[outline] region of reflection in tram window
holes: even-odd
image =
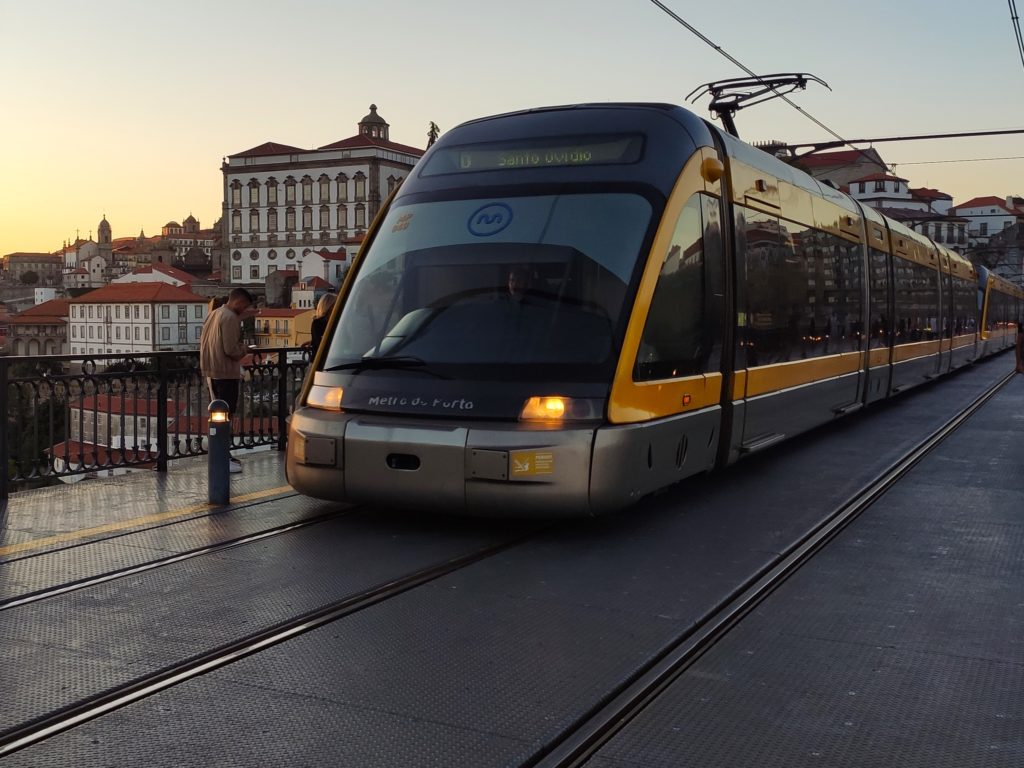
[[[651,221],[651,205],[635,194],[581,194],[498,199],[425,202],[395,207],[389,213],[346,299],[325,367],[352,363],[368,357],[410,357],[435,374],[446,366],[472,365],[474,378],[541,377],[540,365],[570,369],[578,380],[604,380],[615,367],[614,353],[624,331],[623,301]]]
[[[745,297],[738,332],[750,367],[811,358],[860,350],[863,332],[861,321],[861,263],[859,246],[832,234],[745,209],[738,209],[737,225],[746,235],[738,241],[742,246],[741,267],[745,268]]]
[[[721,312],[706,306],[705,297],[721,292],[719,279],[720,271],[713,266],[721,263],[722,255],[716,201],[703,195],[695,195],[685,205],[680,215],[662,265],[648,313],[634,368],[634,380],[642,381],[680,377],[702,373],[718,366],[718,360],[712,360],[713,347],[720,334],[715,320]]]
[[[939,338],[938,272],[936,268],[918,264],[899,257],[894,257],[893,262],[894,269],[895,321],[895,344],[902,344],[935,340]]]
[[[890,343],[889,307],[888,302],[890,278],[889,267],[889,255],[884,252],[872,248],[869,252],[870,288],[870,318],[869,349],[888,347]]]

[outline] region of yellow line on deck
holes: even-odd
[[[184,517],[195,513],[219,509],[218,505],[207,503],[201,503],[182,508],[152,514],[123,521],[105,524],[86,529],[59,534],[26,542],[0,547],[0,557],[46,547],[51,545],[71,542],[101,534],[121,531],[135,527],[168,520],[178,517]],[[254,492],[231,498],[229,504],[235,505],[283,493],[292,490],[289,485]]]

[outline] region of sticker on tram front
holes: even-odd
[[[521,477],[553,474],[554,468],[554,454],[549,451],[517,451],[510,453],[511,470],[509,474],[513,477]]]

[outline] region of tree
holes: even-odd
[[[439,136],[440,130],[435,122],[431,121],[429,124],[428,133],[428,142],[427,146],[428,148],[434,144]]]
[[[39,276],[37,272],[29,270],[23,273],[20,278],[22,283],[26,285],[36,285],[39,281]]]

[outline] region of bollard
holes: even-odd
[[[211,402],[209,406],[208,469],[208,499],[210,504],[225,505],[229,502],[230,479],[229,481],[230,467],[231,424],[227,403],[219,398]]]

